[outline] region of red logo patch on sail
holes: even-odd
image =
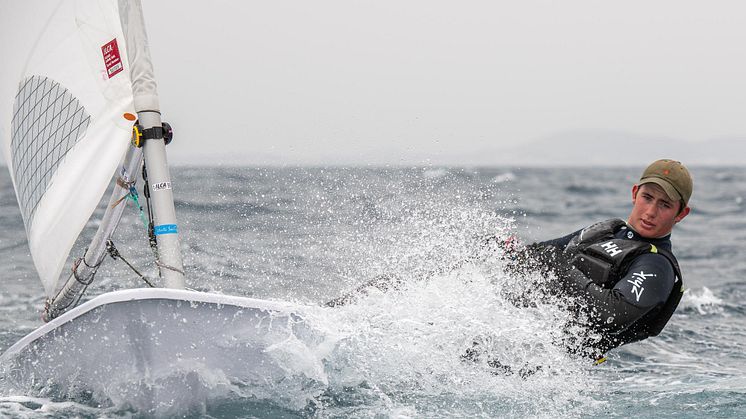
[[[104,45],[102,48],[103,57],[106,68],[107,74],[109,79],[123,70],[123,66],[116,38]]]

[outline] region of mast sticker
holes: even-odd
[[[103,55],[104,63],[106,67],[106,71],[109,79],[123,70],[123,65],[120,54],[116,38],[101,47]]]
[[[168,190],[172,189],[171,186],[171,182],[162,182],[158,183],[155,183],[150,186],[153,191]]]
[[[154,232],[157,237],[157,235],[174,234],[178,234],[178,228],[176,224],[166,224],[162,225],[159,225],[154,227]]]

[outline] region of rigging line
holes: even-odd
[[[131,190],[135,183],[135,181],[128,182],[120,176],[117,176],[116,181],[116,185],[123,189],[129,190],[129,193],[122,196],[114,202],[111,206],[112,208],[117,206],[123,201],[131,197],[128,195],[133,192]]]
[[[122,256],[116,248],[112,240],[107,240],[106,247],[109,254],[113,259],[120,259],[141,278],[149,287],[154,288],[155,286],[142,274],[131,264]]]
[[[71,268],[73,276],[78,283],[82,285],[82,288],[78,290],[72,287],[68,288],[66,286],[59,290],[57,294],[52,298],[46,298],[43,319],[51,319],[56,317],[70,307],[77,306],[88,287],[94,281],[95,273],[103,262],[103,257],[93,265],[89,265],[86,261],[84,255],[75,260]],[[94,272],[88,276],[88,280],[83,278],[78,275],[78,269],[81,263]],[[59,301],[70,301],[63,307],[59,307]],[[49,314],[55,304],[58,306],[54,308],[56,314]],[[87,253],[87,248],[85,253]]]
[[[124,195],[115,201],[111,206],[112,208],[117,206],[118,205],[123,201],[129,198],[130,196],[130,194],[129,193]]]
[[[76,280],[80,283],[86,286],[86,287],[91,284],[94,278],[94,275],[91,275],[87,280],[82,278],[78,276],[78,268],[82,262],[86,267],[90,269],[95,273],[103,262],[104,258],[102,257],[99,261],[92,265],[89,265],[86,261],[84,255],[75,260],[72,267],[72,273]],[[87,248],[85,253],[83,254],[87,253]]]
[[[139,217],[143,224],[146,229],[148,228],[148,222],[145,217],[141,203],[140,205],[138,194],[134,184],[131,186],[129,186],[129,193],[125,195],[116,202],[113,206],[117,205],[123,200],[127,199],[131,200],[139,211]]]
[[[139,201],[137,191],[136,189],[133,185],[130,189],[130,194],[128,195],[130,198],[132,200],[139,210],[139,215],[141,220],[146,228],[148,227],[148,223],[144,214],[142,206]]]
[[[183,275],[185,275],[185,273],[184,271],[179,269],[172,266],[167,265],[163,263],[159,260],[156,260],[156,265],[162,268],[164,268],[172,271],[177,272]]]
[[[159,277],[163,276],[162,268],[165,268],[175,270],[174,268],[166,266],[161,266],[157,245],[157,237],[155,233],[154,220],[153,212],[150,200],[150,192],[146,164],[143,162],[142,172],[142,176],[144,184],[143,187],[143,193],[146,199],[148,214],[148,218],[149,222],[147,227],[150,247],[159,270]]]
[[[148,212],[148,221],[149,219],[148,230],[149,242],[152,249],[156,258],[158,258],[157,249],[157,239],[155,234],[154,225],[154,219],[152,207],[150,201],[150,196],[149,183],[147,173],[146,165],[143,163],[142,175],[144,183],[143,188],[143,193],[146,199],[147,208]]]

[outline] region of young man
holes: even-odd
[[[600,222],[561,238],[529,245],[522,249],[515,249],[511,243],[500,244],[496,237],[488,238],[483,245],[491,249],[493,244],[503,248],[505,256],[512,260],[509,268],[516,273],[538,270],[553,271],[558,282],[550,284],[547,294],[554,294],[576,311],[580,321],[592,331],[567,343],[569,351],[585,354],[597,358],[610,349],[659,334],[675,311],[683,292],[682,278],[678,262],[672,253],[670,235],[674,225],[686,217],[690,210],[688,203],[692,193],[692,179],[687,169],[680,162],[671,160],[658,160],[646,168],[639,181],[632,188],[632,210],[627,221],[615,219]],[[327,303],[331,307],[350,303],[373,287],[385,291],[402,285],[396,276],[382,275],[362,285],[352,292]],[[487,363],[500,373],[513,374],[514,368],[486,355],[479,339],[475,339],[473,346],[462,355],[462,360],[477,361],[485,354]],[[516,371],[522,376],[528,376],[539,370],[540,366],[524,366]],[[517,302],[524,304],[531,299],[519,298]],[[484,257],[483,251],[475,259]]]
[[[556,275],[561,296],[570,295],[578,304],[587,319],[586,324],[594,333],[580,339],[579,346],[593,355],[599,355],[615,347],[658,335],[671,317],[679,302],[683,291],[682,277],[678,263],[672,252],[670,235],[674,225],[686,217],[690,210],[688,203],[692,193],[692,180],[688,170],[680,162],[666,159],[656,161],[646,168],[637,184],[632,187],[632,210],[627,221],[613,219],[598,223],[564,237],[527,246],[518,260],[539,262],[537,267],[553,271]]]

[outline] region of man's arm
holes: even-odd
[[[564,273],[559,273],[560,278],[567,290],[588,304],[592,309],[592,322],[595,327],[614,333],[625,330],[653,309],[666,302],[675,283],[675,274],[671,265],[664,256],[650,253],[639,256],[635,259],[622,278],[613,288],[609,289],[600,287],[576,268],[572,267]]]
[[[547,246],[551,246],[559,249],[564,250],[567,245],[573,238],[579,234],[583,230],[578,230],[574,232],[562,237],[545,241],[539,242],[538,245],[546,247]]]

